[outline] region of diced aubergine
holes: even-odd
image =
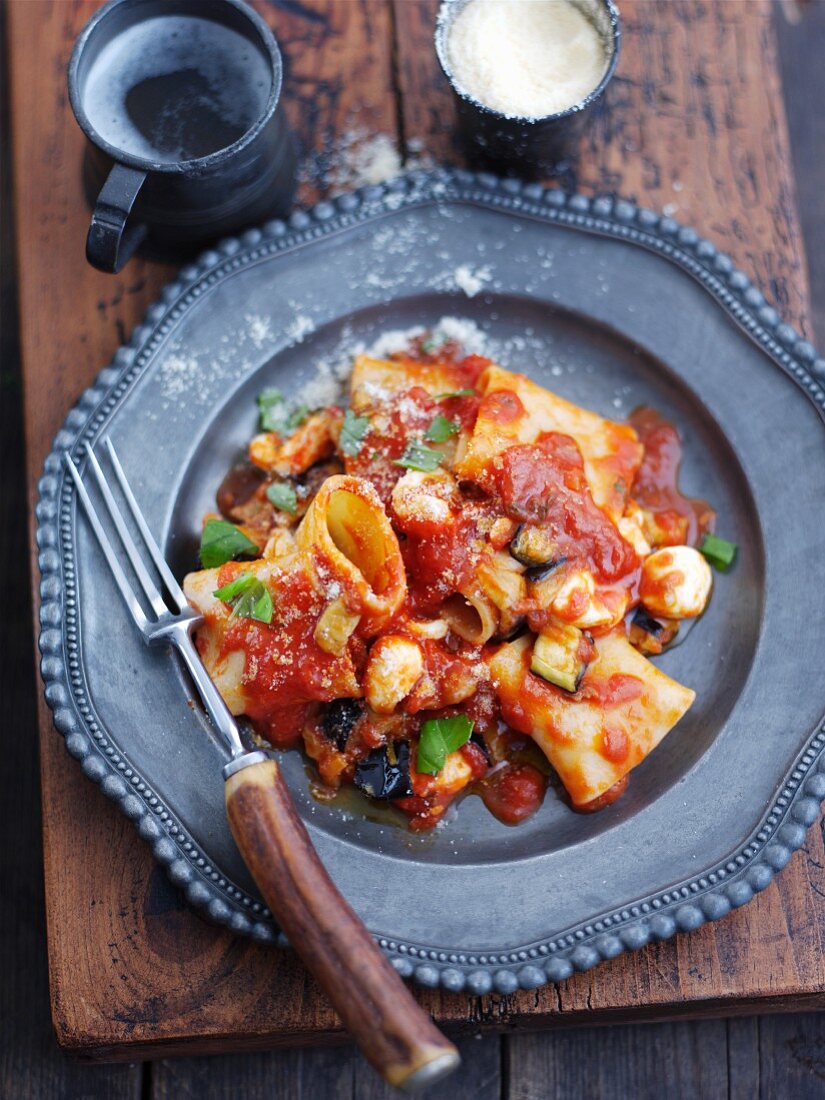
[[[556,567],[559,563],[559,555],[550,532],[544,527],[533,524],[523,523],[517,528],[509,547],[509,551],[512,557],[532,570],[536,568],[549,570]]]
[[[359,699],[341,698],[330,702],[325,709],[322,720],[322,728],[326,737],[335,744],[336,748],[341,752],[345,750],[350,735],[363,710],[363,704]]]
[[[560,556],[543,565],[534,566],[526,569],[524,575],[525,581],[535,584],[541,582],[552,573],[567,562],[567,557]]]
[[[493,761],[492,755],[483,736],[475,730],[471,735],[470,742],[476,746],[484,756],[489,766],[492,765]]]
[[[355,785],[370,797],[377,800],[399,799],[412,796],[413,792],[410,778],[409,747],[408,742],[399,742],[374,750],[357,764],[354,779]]]
[[[666,646],[672,642],[679,630],[679,623],[675,621],[655,619],[641,607],[638,607],[631,621],[629,639],[632,645],[647,655],[656,655],[661,654]]]
[[[578,689],[587,667],[587,663],[583,656],[588,647],[582,645],[584,638],[583,633],[579,628],[564,624],[553,624],[538,635],[534,644],[531,665],[531,671],[553,685],[572,693]]]
[[[642,630],[654,637],[658,638],[665,632],[665,624],[655,619],[651,616],[640,606],[636,611],[633,618],[633,624]]]

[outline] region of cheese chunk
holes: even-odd
[[[385,635],[378,639],[372,647],[364,678],[365,696],[372,709],[381,714],[392,714],[399,703],[408,695],[422,675],[424,668],[423,654],[420,647],[413,640],[397,635]]]
[[[673,546],[656,551],[646,559],[643,566],[639,594],[645,609],[655,616],[673,619],[695,618],[703,612],[709,598],[712,585],[712,574],[708,561],[695,549],[688,546]]]

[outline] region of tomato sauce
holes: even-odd
[[[503,425],[511,423],[524,416],[526,411],[522,402],[518,395],[509,389],[499,391],[492,391],[485,395],[479,409],[479,414],[487,421]]]
[[[476,784],[475,790],[481,797],[488,811],[504,824],[517,825],[537,811],[543,801],[547,785],[546,777],[530,764],[507,763]]]
[[[414,613],[425,614],[431,613],[452,594],[457,592],[471,581],[474,570],[476,529],[472,515],[455,515],[450,522],[426,537],[408,536],[401,544],[401,553],[408,579],[408,595],[410,608]]]
[[[715,512],[705,500],[688,498],[681,493],[678,487],[678,474],[682,459],[682,445],[678,429],[651,407],[643,406],[632,412],[629,421],[644,446],[644,457],[631,489],[631,497],[657,517],[658,525],[671,534],[666,543],[697,545],[704,533],[713,530]]]
[[[586,676],[574,699],[594,704],[605,710],[637,700],[644,690],[644,682],[637,677],[620,673],[614,673],[606,677]]]
[[[414,794],[406,798],[395,800],[394,804],[409,816],[409,828],[414,831],[427,831],[437,824],[458,793],[483,776],[488,768],[487,760],[483,753],[476,745],[468,742],[458,750],[466,771],[460,781],[461,786],[457,789],[440,787],[436,777],[415,772],[411,775]]]
[[[626,762],[630,751],[630,743],[625,731],[617,727],[606,727],[602,733],[601,754],[612,763],[620,765]]]
[[[423,651],[424,661],[424,673],[419,681],[401,705],[404,712],[411,715],[424,711],[433,711],[472,699],[479,680],[478,671],[479,660],[477,650],[467,643],[457,640],[457,648],[453,652],[443,640],[423,640],[419,638],[415,641]],[[432,717],[428,712],[424,717]]]
[[[406,470],[395,463],[404,455],[411,438],[419,438],[426,430],[439,409],[424,388],[415,387],[402,394],[394,396],[381,404],[380,412],[370,416],[369,425],[357,454],[344,456],[346,473],[365,478],[373,485],[385,506],[389,505],[394,486]]]
[[[586,813],[597,812],[612,804],[620,798],[625,792],[629,783],[629,774],[627,774],[601,795],[587,803],[577,805],[575,808],[579,813]]]
[[[536,444],[512,446],[505,451],[496,470],[496,484],[506,514],[519,521],[540,524],[549,531],[558,557],[585,565],[597,581],[611,582],[636,574],[640,563],[635,551],[621,536],[616,527],[594,503],[586,480],[582,456],[574,440],[566,435],[553,432],[544,434]]]
[[[286,574],[274,574],[272,583],[274,611],[271,623],[262,623],[246,618],[231,618],[222,639],[221,658],[236,650],[246,653],[246,666],[243,681],[247,715],[261,734],[279,744],[294,738],[302,706],[311,701],[331,701],[340,692],[335,688],[344,680],[354,681],[354,666],[365,658],[365,644],[353,635],[348,649],[339,657],[320,650],[314,639],[315,628],[326,603],[315,591],[308,574],[299,570]],[[231,563],[222,567],[219,573],[219,584],[224,585],[244,571],[240,563]]]

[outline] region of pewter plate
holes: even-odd
[[[618,418],[643,401],[652,403],[679,424],[686,441],[682,486],[717,506],[721,532],[741,546],[736,568],[718,579],[710,609],[683,644],[661,659],[662,668],[698,691],[694,708],[632,777],[629,791],[617,804],[594,816],[576,815],[551,791],[535,818],[515,829],[501,825],[470,797],[447,826],[424,838],[311,799],[304,761],[296,751],[282,758],[290,786],[322,859],[402,974],[426,985],[479,993],[531,988],[724,915],[762,890],[801,844],[825,794],[822,656],[824,651],[825,363],[776,313],[732,262],[690,229],[626,202],[587,198],[460,172],[437,172],[363,190],[226,242],[183,271],[67,418],[46,464],[38,509],[42,601],[41,666],[48,702],[71,755],[131,819],[190,902],[221,923],[266,942],[280,938],[232,843],[224,818],[220,750],[173,656],[141,646],[62,471],[61,454],[111,436],[149,522],[180,575],[194,566],[200,515],[212,506],[218,481],[255,429],[255,395],[266,384],[292,392],[386,330],[431,324],[445,315],[476,321],[504,366],[521,370],[574,401]]]

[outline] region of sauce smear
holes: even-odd
[[[641,406],[628,419],[644,446],[644,457],[632,487],[631,496],[643,507],[656,515],[660,526],[673,533],[672,544],[697,545],[703,535],[713,529],[716,514],[707,501],[685,497],[678,488],[678,475],[682,457],[682,447],[678,429],[651,407]]]

